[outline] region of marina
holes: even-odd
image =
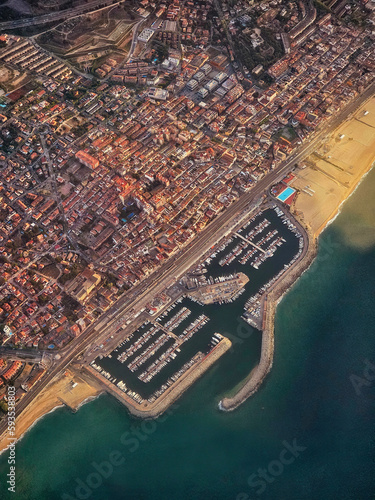
[[[222,304],[235,301],[244,291],[244,287],[249,280],[245,274],[241,273],[238,273],[233,275],[221,276],[214,279],[210,277],[207,279],[204,275],[198,280],[196,277],[186,281],[186,295],[192,300],[201,305],[205,305],[215,303]]]
[[[294,264],[301,254],[303,246],[303,239],[302,235],[289,216],[278,205],[274,204],[272,206],[259,212],[253,216],[229,238],[219,243],[210,255],[206,256],[203,265],[194,272],[204,269],[207,275],[215,280],[223,267],[228,268],[229,272],[235,273],[240,270],[247,276],[249,281],[246,285],[244,291],[245,298],[242,317],[246,322],[255,328],[262,330],[266,299],[266,293],[279,278]]]
[[[136,491],[143,499],[164,500],[165,470],[177,479],[172,491],[173,497],[185,500],[196,494],[197,500],[205,500],[208,490],[220,500],[234,499],[240,490],[249,493],[247,481],[250,473],[266,463],[264,457],[278,457],[281,450],[280,438],[308,448],[292,466],[285,468],[282,476],[267,486],[272,497],[300,500],[315,496],[321,500],[350,497],[358,499],[360,490],[364,499],[373,486],[372,448],[368,446],[373,427],[374,404],[372,387],[363,387],[363,397],[358,397],[348,378],[348,373],[362,374],[363,362],[375,348],[373,329],[375,298],[373,294],[374,281],[364,279],[374,262],[374,249],[364,252],[358,245],[358,238],[374,237],[373,220],[367,229],[348,238],[342,228],[351,226],[353,214],[358,215],[358,205],[364,214],[374,205],[373,190],[375,171],[348,202],[342,213],[322,236],[320,248],[321,255],[296,286],[286,296],[277,310],[277,358],[264,390],[259,390],[255,397],[236,411],[223,414],[217,410],[215,403],[241,381],[259,361],[256,332],[226,355],[174,405],[155,423],[135,418],[111,396],[105,394],[74,413],[63,407],[42,419],[17,443],[19,455],[32,473],[19,475],[19,494],[25,500],[33,496],[41,500],[50,500],[51,492],[43,493],[45,481],[60,494],[68,492],[75,496],[70,486],[80,472],[83,479],[94,470],[88,467],[94,457],[97,462],[107,461],[109,451],[118,449],[128,457],[125,467],[114,478],[115,484],[111,494],[117,500],[123,496],[123,491]],[[231,332],[236,316],[241,312],[240,302],[249,299],[247,291],[236,301],[227,305],[204,307],[211,319],[207,326],[217,332]],[[65,455],[74,435],[77,442],[67,466],[58,468],[46,457],[46,452]],[[134,453],[129,452],[130,442],[126,447],[118,442],[124,431],[130,439],[140,435],[145,440]],[[181,468],[182,461],[191,456],[197,457],[195,467],[200,475],[192,484],[190,468]],[[325,474],[318,486],[311,480],[312,472],[320,473],[323,463],[326,467]],[[343,456],[343,447],[336,435],[353,437]],[[347,341],[340,343],[341,354],[332,364],[332,354],[337,346],[338,339]],[[91,497],[96,500],[105,497],[104,489],[98,489]],[[361,471],[358,482],[351,473],[354,460],[357,465],[356,471]],[[8,454],[3,452],[2,462],[4,473],[8,465]],[[317,396],[317,387],[324,387],[325,398]],[[167,440],[179,451],[176,456],[166,444]],[[207,442],[206,453],[197,453],[203,442]],[[362,341],[352,335],[356,324]],[[363,300],[368,306],[369,314],[363,314]],[[198,305],[190,301],[186,305],[193,310]],[[290,321],[290,310],[295,312],[294,323]],[[336,247],[336,252],[327,254],[327,248]],[[317,281],[323,293],[316,294]],[[244,448],[251,450],[244,459]],[[336,300],[334,290],[341,290]],[[41,435],[49,438],[42,442]],[[230,463],[222,458],[231,457]]]
[[[115,385],[129,397],[140,404],[145,401],[152,403],[159,397],[190,368],[210,353],[224,337],[220,336],[214,337],[206,327],[209,322],[208,316],[188,307],[188,299],[184,298],[174,303],[160,316],[154,320],[145,322],[125,339],[110,353],[105,356],[100,356],[91,363],[91,367],[99,374]]]
[[[227,307],[237,309],[239,321],[245,321],[254,328],[261,330],[266,303],[267,291],[298,258],[303,246],[302,236],[289,217],[278,206],[274,205],[255,214],[229,238],[219,242],[207,255],[203,256],[200,263],[178,282],[182,295],[158,315],[148,317],[138,329],[128,334],[112,352],[97,357],[90,365],[93,370],[133,401],[141,405],[149,405],[154,403],[189,371],[196,367],[224,341],[230,339],[232,332],[221,332],[217,328],[218,323],[210,320],[224,314]]]

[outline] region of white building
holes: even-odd
[[[195,79],[191,79],[187,84],[188,85],[186,85],[189,90],[194,90],[198,87],[198,83]]]
[[[153,36],[154,32],[152,29],[146,28],[138,35],[138,39],[139,41],[147,43],[151,38]]]

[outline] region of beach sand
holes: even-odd
[[[319,235],[326,225],[337,213],[341,205],[356,187],[365,173],[369,171],[375,160],[375,96],[358,110],[352,117],[347,120],[326,139],[319,149],[304,162],[308,167],[295,169],[296,178],[291,185],[298,190],[298,196],[292,207],[292,212],[310,228],[315,238]],[[369,112],[365,115],[365,111]]]
[[[64,405],[75,411],[84,401],[92,399],[100,394],[103,390],[99,384],[89,384],[77,373],[71,369],[67,369],[64,374],[50,383],[32,402],[22,413],[19,418],[16,418],[16,438],[19,439],[33,424],[37,420],[54,409]],[[8,446],[7,434],[5,432],[0,438],[0,452]],[[73,383],[78,383],[74,388]]]
[[[104,392],[108,392],[118,398],[128,409],[133,415],[143,418],[155,418],[161,414],[176,400],[218,359],[232,346],[230,340],[224,337],[215,349],[201,361],[193,366],[153,404],[139,405],[125,394],[90,367],[86,367],[88,371],[81,375],[72,369],[67,369],[64,374],[47,386],[22,413],[16,420],[16,438],[20,439],[29,428],[39,419],[56,408],[63,406],[69,407],[72,411],[76,411],[83,403],[92,399]],[[0,453],[9,445],[7,431],[0,438]],[[73,383],[77,384],[74,388]]]

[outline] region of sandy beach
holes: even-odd
[[[89,384],[77,373],[69,368],[64,374],[45,388],[22,413],[16,420],[16,438],[20,439],[29,428],[39,419],[46,414],[57,408],[65,405],[73,411],[77,410],[85,401],[97,397],[103,390],[98,383]],[[0,438],[0,452],[6,448],[8,444],[7,436],[5,432]],[[74,382],[78,385],[73,387]]]
[[[337,213],[341,205],[354,190],[365,173],[370,170],[375,160],[375,96],[362,106],[352,117],[347,120],[332,134],[325,139],[320,148],[304,162],[304,166],[295,170],[296,179],[290,184],[298,190],[298,195],[291,212],[310,228],[316,239],[327,224]]]
[[[121,401],[128,409],[130,413],[141,418],[155,418],[164,412],[175,401],[216,361],[232,346],[228,338],[223,338],[222,342],[207,356],[198,363],[194,365],[171,387],[157,400],[152,404],[147,403],[140,405],[134,401],[90,367],[86,369],[85,373],[81,374],[72,369],[67,369],[62,376],[48,385],[41,393],[22,413],[16,420],[16,438],[20,439],[35,422],[58,407],[66,406],[75,412],[83,403],[93,399],[104,392],[108,392]],[[7,432],[0,436],[0,452],[4,450],[9,444]]]

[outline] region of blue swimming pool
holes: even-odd
[[[289,198],[295,191],[296,190],[290,187],[288,187],[282,191],[276,198],[283,202]]]

